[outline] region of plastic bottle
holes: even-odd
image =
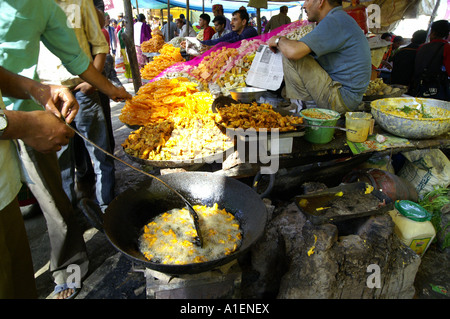
[[[405,200],[395,201],[395,210],[390,211],[389,213],[395,224],[394,231],[404,243],[420,256],[424,254],[433,240],[436,234],[434,227],[430,221],[431,217],[431,214],[419,205],[411,201]]]

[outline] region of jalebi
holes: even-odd
[[[142,42],[141,44],[141,48],[142,52],[151,52],[149,53],[157,52],[161,49],[165,43],[164,39],[161,33],[161,31],[157,30],[153,30],[152,33],[152,37],[150,40]]]
[[[155,123],[160,120],[169,119],[175,116],[187,117],[194,116],[203,116],[207,112],[211,112],[210,108],[213,101],[213,97],[210,93],[202,92],[198,92],[197,84],[189,81],[187,78],[180,77],[173,79],[162,79],[148,83],[140,88],[136,96],[126,102],[119,117],[122,122],[129,125],[145,125]]]
[[[165,44],[159,51],[160,55],[153,58],[153,60],[148,63],[140,70],[142,79],[151,80],[159,74],[164,70],[178,62],[184,62],[185,60],[181,55],[179,48],[175,48],[174,46],[169,44]]]

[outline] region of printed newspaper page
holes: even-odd
[[[282,62],[282,54],[279,52],[273,53],[267,45],[261,45],[258,49],[249,71],[248,72],[246,80],[246,84],[250,86],[266,89],[274,91],[280,88],[284,76]]]

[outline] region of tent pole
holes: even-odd
[[[141,79],[134,41],[133,14],[131,3],[131,0],[123,0],[125,12],[125,18],[126,28],[123,36],[130,65],[132,76],[135,93],[136,93],[142,85]]]
[[[261,21],[261,15],[260,8],[256,8],[257,12],[257,27],[258,33],[260,36],[262,32]]]
[[[438,8],[440,4],[440,0],[437,0],[432,15],[431,15],[427,31],[427,37],[429,37],[431,30],[431,26],[433,22],[436,17]]]
[[[169,41],[170,39],[171,32],[170,17],[170,0],[168,0],[167,3],[168,8],[167,9],[168,13],[167,20],[167,26]]]
[[[190,13],[189,4],[189,0],[187,0],[186,3],[186,33],[185,35],[186,37],[189,36],[190,28],[189,30],[190,22],[190,18],[189,11]]]

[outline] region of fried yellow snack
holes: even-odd
[[[257,130],[264,128],[269,129],[273,129],[278,128],[282,132],[295,130],[294,124],[303,124],[303,118],[295,116],[283,116],[273,110],[271,105],[263,103],[259,105],[255,102],[251,104],[232,104],[228,106],[220,108],[215,116],[215,121],[227,128],[237,128],[248,129],[253,128]]]

